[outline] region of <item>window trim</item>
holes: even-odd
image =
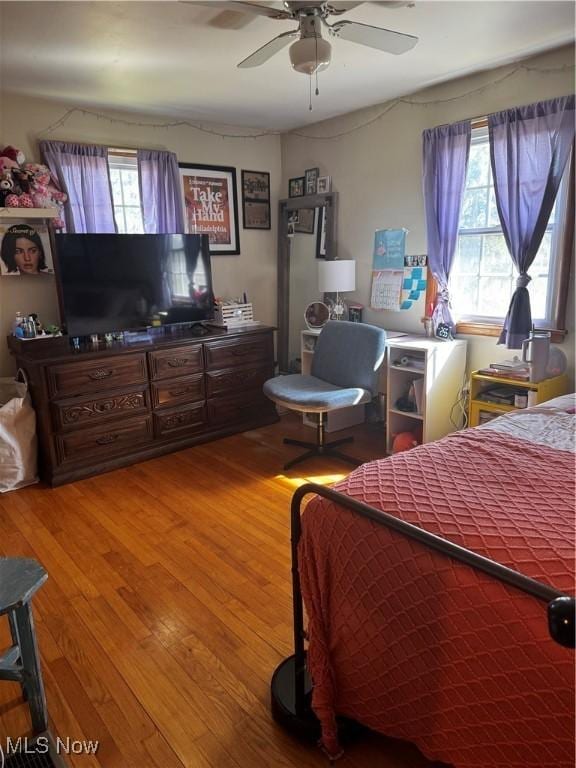
[[[570,159],[568,186],[562,213],[563,229],[561,236],[563,242],[554,280],[555,284],[555,299],[552,310],[552,322],[539,322],[538,329],[551,331],[551,340],[555,343],[561,343],[567,335],[566,324],[566,312],[568,300],[569,285],[575,241],[574,237],[575,233],[575,163],[576,145],[573,143]],[[499,337],[502,331],[502,323],[498,323],[479,320],[463,320],[456,323],[455,328],[456,334],[475,335],[490,337]],[[425,304],[426,312],[432,303],[435,307],[438,290],[437,282],[428,267],[428,274]],[[472,121],[472,130],[488,126],[488,120],[483,118]]]

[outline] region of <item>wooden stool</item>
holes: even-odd
[[[12,646],[0,658],[0,680],[19,682],[22,687],[24,698],[28,700],[34,733],[39,733],[47,730],[47,707],[30,601],[36,592],[48,578],[48,574],[41,565],[32,559],[0,557],[0,616],[7,614],[9,619],[12,642]]]

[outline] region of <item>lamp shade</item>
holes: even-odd
[[[356,287],[355,280],[355,260],[323,260],[318,262],[318,273],[319,291],[322,293],[336,293],[341,292],[354,291]]]

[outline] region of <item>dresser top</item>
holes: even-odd
[[[217,327],[207,327],[205,335],[199,335],[188,329],[173,331],[163,328],[140,334],[134,334],[133,339],[108,343],[101,342],[94,344],[89,342],[81,345],[79,349],[74,349],[70,336],[24,340],[11,336],[7,337],[8,346],[12,354],[22,360],[32,363],[68,362],[79,359],[85,360],[113,355],[134,353],[180,346],[247,337],[272,332],[275,328],[265,325],[259,325],[230,330]]]

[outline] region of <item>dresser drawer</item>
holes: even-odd
[[[232,394],[245,389],[261,389],[265,381],[273,376],[273,368],[271,364],[267,366],[251,367],[240,367],[217,371],[211,371],[206,373],[206,388],[208,397],[228,393]]]
[[[98,360],[80,361],[50,366],[47,370],[49,390],[52,396],[60,396],[75,395],[97,391],[118,389],[122,387],[147,382],[146,358],[144,354],[129,355],[113,356]]]
[[[272,338],[268,335],[258,335],[243,339],[238,337],[227,340],[205,343],[206,370],[222,369],[242,365],[272,362]]]
[[[266,413],[274,411],[274,408],[270,400],[257,390],[234,397],[221,397],[208,400],[208,418],[211,426],[223,426],[257,420],[261,422]]]
[[[151,383],[152,404],[154,408],[172,406],[203,401],[205,396],[204,375],[203,373],[192,376]]]
[[[206,423],[206,409],[204,403],[185,407],[164,410],[154,413],[154,429],[157,437],[183,437],[205,427]]]
[[[153,438],[152,419],[151,415],[135,418],[125,419],[97,428],[78,430],[65,434],[56,435],[57,451],[61,462],[81,461],[87,459],[101,459],[106,456],[118,453],[128,453],[150,442]]]
[[[55,429],[66,431],[80,427],[84,427],[111,419],[144,413],[148,410],[149,402],[147,387],[140,386],[129,391],[124,390],[107,393],[103,395],[57,401],[52,406]]]
[[[174,348],[167,350],[152,352],[149,355],[151,375],[151,379],[161,379],[199,372],[203,371],[203,365],[202,344],[195,344],[188,346]]]

